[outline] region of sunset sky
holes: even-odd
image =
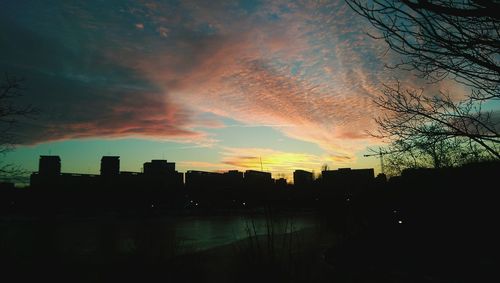
[[[374,168],[378,171],[378,158],[363,158],[368,146],[377,147],[380,142],[367,135],[366,131],[375,128],[373,120],[379,110],[370,103],[380,92],[381,85],[398,79],[413,86],[425,86],[430,92],[445,88],[456,93],[465,92],[458,85],[447,81],[432,86],[420,84],[412,73],[387,69],[383,66],[401,59],[388,50],[385,42],[372,39],[365,32],[374,32],[363,18],[356,14],[342,1],[82,1],[3,0],[0,4],[0,71],[23,77],[25,90],[19,104],[31,104],[40,111],[36,118],[19,125],[18,148],[6,156],[6,161],[18,164],[29,170],[37,170],[39,155],[51,154],[62,156],[62,172],[98,173],[101,155],[121,155],[121,169],[125,171],[140,171],[143,162],[153,159],[166,159],[177,163],[178,171],[196,170],[260,169],[260,159],[264,170],[272,172],[274,176],[289,176],[294,169],[319,170],[325,162],[331,167]]]

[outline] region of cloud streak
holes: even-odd
[[[365,38],[362,30],[356,30],[350,14],[344,5],[334,4],[316,6],[312,5],[289,5],[284,9],[274,3],[268,3],[258,12],[239,20],[224,22],[218,21],[210,25],[220,27],[215,34],[201,38],[193,37],[182,43],[186,47],[172,59],[170,52],[159,56],[153,64],[148,60],[140,60],[132,65],[139,66],[139,71],[164,87],[180,104],[188,105],[196,111],[208,112],[250,124],[270,125],[287,125],[287,127],[273,127],[290,137],[315,143],[333,154],[352,156],[353,152],[363,148],[373,140],[364,132],[374,126],[372,120],[376,113],[370,100],[378,93],[377,85],[386,75],[379,63],[382,49]],[[214,19],[210,16],[211,10],[206,10],[199,18]],[[173,66],[190,66],[179,69]],[[274,16],[280,20],[272,20]]]
[[[140,137],[171,140],[205,146],[229,147],[210,133],[209,129],[224,127],[220,117],[236,120],[243,124],[268,126],[291,138],[311,142],[321,147],[329,157],[340,163],[355,162],[355,153],[376,142],[366,132],[375,126],[372,120],[379,113],[370,101],[379,94],[378,86],[393,77],[383,67],[383,63],[395,61],[398,57],[386,56],[385,44],[368,38],[363,28],[364,22],[341,1],[193,1],[174,3],[159,1],[122,1],[115,3],[92,1],[69,4],[62,1],[53,5],[44,5],[35,1],[9,2],[0,13],[0,60],[3,68],[28,78],[25,101],[38,107],[42,114],[39,119],[23,126],[19,131],[20,143],[26,144],[65,139]],[[223,164],[235,165],[253,164],[256,156],[246,159],[229,150],[234,156],[224,155]],[[295,160],[290,166],[302,166],[298,159],[320,161],[311,156],[279,153],[276,158],[284,162]],[[403,75],[400,79],[409,80],[409,75]]]

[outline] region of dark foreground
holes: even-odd
[[[52,282],[143,282],[160,280],[166,282],[362,282],[498,282],[500,261],[491,240],[486,234],[482,242],[477,242],[477,235],[471,235],[465,229],[454,237],[450,237],[446,230],[416,231],[404,223],[385,227],[377,231],[366,231],[353,235],[345,235],[345,230],[332,228],[331,223],[320,217],[313,227],[278,233],[273,220],[269,219],[267,231],[258,233],[250,216],[246,224],[248,228],[246,238],[231,243],[203,250],[185,244],[158,229],[158,225],[151,225],[151,219],[134,219],[136,233],[130,241],[116,239],[119,232],[113,224],[117,219],[100,220],[98,245],[92,249],[84,249],[88,236],[67,235],[73,239],[64,239],[64,233],[58,232],[62,222],[77,219],[67,219],[56,222],[39,220],[37,229],[29,229],[15,236],[30,239],[25,247],[12,249],[4,234],[1,249],[2,268],[5,278],[13,278],[15,282],[47,281]]]
[[[316,219],[313,226],[299,230],[280,230],[275,226],[279,215],[286,215],[292,223],[297,214],[297,201],[290,205],[270,205],[237,211],[225,210],[217,213],[245,213],[246,236],[236,241],[201,251],[196,247],[177,241],[175,235],[166,233],[150,223],[160,215],[148,213],[116,215],[103,218],[93,234],[97,244],[94,249],[76,248],[93,239],[85,235],[59,233],[60,224],[77,222],[81,215],[60,216],[48,213],[41,216],[27,215],[5,216],[2,223],[0,257],[4,276],[13,276],[16,282],[41,280],[55,282],[138,282],[158,280],[169,282],[423,282],[500,282],[500,238],[498,217],[500,213],[498,183],[499,163],[438,170],[423,169],[410,171],[386,184],[356,194],[350,193],[349,187],[331,188],[329,195],[306,207]],[[129,241],[117,241],[120,231],[115,224],[124,217],[134,219],[134,232]],[[36,220],[13,235],[9,227],[23,221],[23,216]],[[255,217],[265,217],[264,230],[255,227]],[[194,217],[210,217],[207,209]],[[11,245],[18,240],[27,245]]]

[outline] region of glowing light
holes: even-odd
[[[324,157],[312,154],[288,152],[262,148],[225,148],[224,157],[221,163],[231,166],[244,169],[244,170],[249,169],[269,171],[275,174],[278,173],[283,177],[289,181],[293,180],[291,173],[289,168],[302,169],[310,171],[314,168],[318,168],[323,161],[324,163]],[[245,152],[245,154],[241,156],[241,152]]]

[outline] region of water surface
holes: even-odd
[[[0,251],[4,256],[27,257],[39,254],[48,254],[78,256],[93,256],[106,254],[119,255],[149,254],[176,255],[188,252],[199,251],[232,243],[251,236],[259,235],[288,233],[314,226],[314,217],[309,215],[293,216],[274,216],[272,221],[262,215],[252,217],[244,216],[198,216],[164,217],[147,219],[141,218],[133,218],[121,219],[113,217],[47,220],[33,219],[5,219],[0,222]]]

